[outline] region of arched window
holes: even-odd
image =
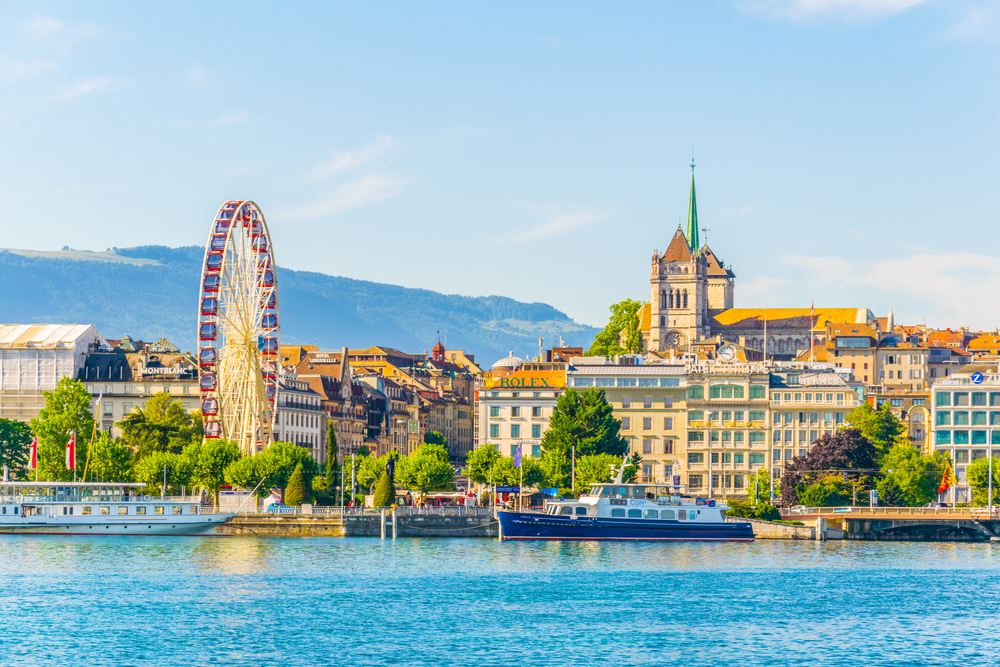
[[[661,289],[660,300],[660,308],[664,310],[667,306],[667,300],[666,291],[662,290]]]
[[[662,316],[660,318],[660,325],[661,327],[665,326],[665,318],[666,317]]]
[[[669,292],[668,302],[671,309],[675,307],[674,300],[674,291],[671,289]]]
[[[688,307],[688,294],[687,290],[683,290],[683,308],[687,309]]]

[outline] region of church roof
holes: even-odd
[[[701,254],[705,259],[707,263],[707,275],[710,277],[720,277],[735,278],[735,274],[730,270],[725,268],[723,264],[709,247],[706,245],[702,250]]]
[[[675,233],[667,249],[661,258],[662,261],[690,261],[692,256],[688,243],[683,231],[678,228]]]
[[[765,311],[768,330],[808,330],[810,326],[810,308],[773,308],[767,309],[757,308],[751,309],[734,308],[710,312],[713,321],[712,330],[764,330]],[[869,319],[870,312],[864,308],[819,308],[814,310],[813,319],[813,330],[825,330],[827,323],[866,323]]]
[[[649,332],[651,324],[651,303],[646,302],[639,314],[639,332]]]
[[[697,216],[694,171],[695,164],[692,158],[691,170],[692,168],[692,175],[689,202],[689,208],[687,224],[687,238],[689,242],[689,246],[692,253],[696,253],[700,246]]]

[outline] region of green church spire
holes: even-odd
[[[695,163],[692,155],[691,169],[692,173],[687,228],[686,234],[692,254],[696,253],[700,247],[697,214],[694,173]]]

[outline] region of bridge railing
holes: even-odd
[[[781,512],[783,516],[792,518],[834,514],[849,517],[853,515],[876,516],[913,516],[930,517],[946,515],[965,515],[975,519],[990,518],[990,508],[961,507],[955,508],[948,507],[940,508],[914,507],[877,507],[873,508],[865,507],[849,506],[845,507],[809,507],[793,513],[785,511]],[[1000,508],[996,507],[992,509],[994,518],[1000,517]]]

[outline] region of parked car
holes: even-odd
[[[281,503],[272,503],[266,508],[265,513],[286,514],[293,514],[297,511],[293,508],[288,506]]]
[[[810,506],[798,505],[790,508],[789,511],[790,514],[809,514],[811,510]]]
[[[930,502],[923,507],[936,509],[945,508],[945,509],[949,506],[945,503],[939,502]]]

